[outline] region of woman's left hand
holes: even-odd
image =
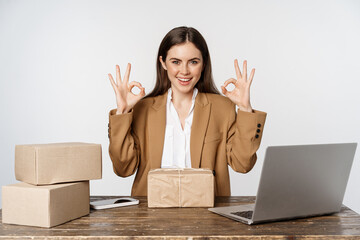
[[[254,76],[255,70],[253,68],[248,79],[247,76],[247,63],[246,59],[243,63],[243,73],[240,71],[237,59],[235,59],[234,62],[235,69],[237,77],[237,80],[233,78],[231,78],[226,81],[225,81],[223,86],[221,86],[222,92],[222,93],[238,106],[239,110],[250,112],[252,112],[252,108],[250,102],[250,87]],[[225,88],[231,83],[234,84],[235,88],[231,91],[229,91]]]

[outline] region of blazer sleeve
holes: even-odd
[[[112,109],[109,114],[109,127],[108,131],[109,141],[109,154],[113,164],[113,170],[118,176],[125,177],[129,176],[135,173],[138,167],[139,163],[139,153],[137,137],[132,129],[133,115],[133,110],[129,113],[118,115],[116,115],[116,109]]]
[[[252,113],[239,110],[233,122],[229,124],[230,126],[229,130],[228,130],[226,150],[227,154],[227,161],[234,171],[239,172],[245,173],[250,171],[256,163],[257,157],[256,152],[261,144],[262,134],[266,118],[266,114],[267,113],[255,110],[254,109]]]

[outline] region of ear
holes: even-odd
[[[166,70],[167,70],[166,64],[163,60],[161,55],[159,58],[159,60],[161,63],[161,64],[165,71]]]

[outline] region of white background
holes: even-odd
[[[265,149],[271,145],[283,145],[346,142],[360,142],[360,113],[359,109],[360,95],[360,1],[351,0],[263,1],[256,0],[242,1],[186,1],[50,1],[0,0],[0,125],[1,135],[0,186],[15,183],[14,166],[14,145],[21,144],[77,141],[101,143],[103,151],[103,179],[91,181],[91,195],[129,195],[133,178],[119,178],[113,173],[108,151],[107,123],[109,110],[116,107],[114,94],[106,73],[115,73],[115,64],[119,64],[124,72],[127,61],[132,63],[131,79],[142,82],[148,92],[154,87],[156,54],[161,40],[168,31],[175,27],[183,25],[195,27],[201,32],[207,41],[211,54],[214,78],[218,88],[227,79],[235,76],[233,61],[237,57],[240,61],[247,59],[249,68],[256,67],[256,72],[252,87],[252,104],[254,108],[268,112],[261,148],[258,152],[259,159],[253,170],[245,175],[231,171],[232,195],[256,195]],[[360,213],[360,193],[357,186],[360,181],[360,157],[358,149],[343,203]]]

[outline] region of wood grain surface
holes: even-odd
[[[49,229],[45,228],[4,224],[0,223],[0,239],[211,239],[327,239],[360,239],[360,215],[343,205],[340,213],[325,216],[255,225],[249,226],[212,213],[205,208],[172,208],[158,209],[147,208],[147,197],[137,197],[140,201],[140,205],[100,210],[91,210],[90,214],[86,216]],[[255,197],[216,197],[216,206],[225,206],[254,203]],[[91,201],[109,198],[112,196],[92,196]]]

